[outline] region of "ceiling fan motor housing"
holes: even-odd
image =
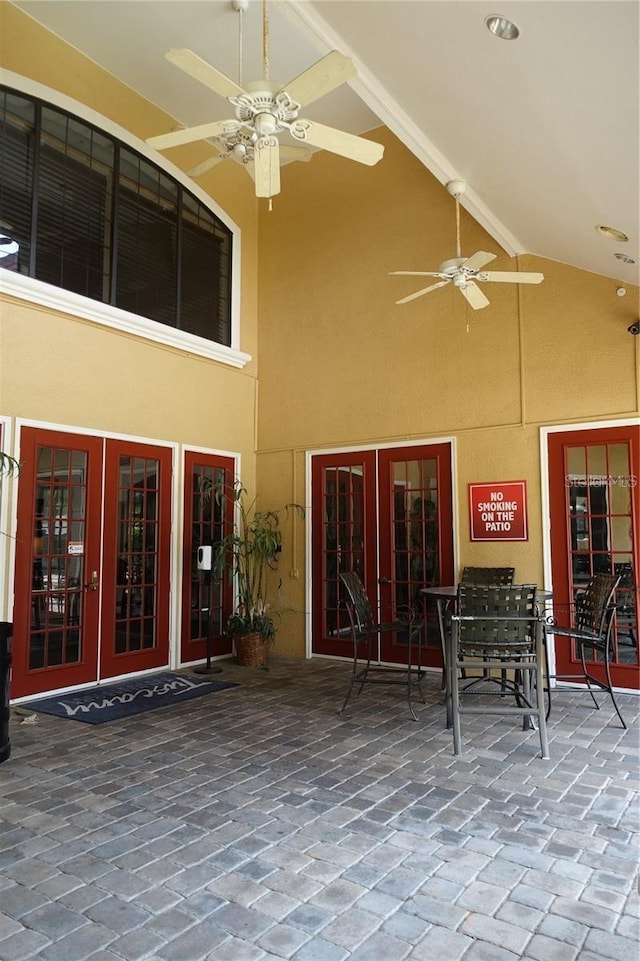
[[[442,263],[439,268],[439,273],[444,274],[452,278],[457,274],[467,258],[461,257],[450,259]]]
[[[301,106],[294,101],[282,90],[275,84],[263,80],[247,84],[247,93],[228,98],[230,103],[235,107],[235,116],[242,123],[258,128],[260,124],[260,118],[266,118],[262,123],[265,133],[271,134],[284,129],[297,118]]]

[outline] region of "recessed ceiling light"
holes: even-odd
[[[619,242],[629,242],[629,237],[624,232],[616,228],[604,225],[596,225],[595,227],[596,231],[609,239]]]
[[[492,15],[485,18],[485,23],[490,32],[499,38],[509,40],[515,40],[519,35],[519,30],[515,24],[506,18],[498,15]]]
[[[613,256],[618,260],[625,264],[633,264],[637,261],[623,253],[617,252]]]

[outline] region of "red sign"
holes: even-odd
[[[470,527],[471,541],[528,541],[526,498],[526,481],[499,482],[473,483],[468,484],[469,494]]]

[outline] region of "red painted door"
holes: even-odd
[[[342,604],[343,594],[339,576],[341,571],[356,571],[369,590],[377,594],[377,526],[375,496],[376,480],[376,459],[374,450],[313,456],[312,461],[312,653],[336,656],[350,656],[348,617]]]
[[[20,459],[22,463],[18,486],[13,655],[11,697],[16,698],[70,687],[169,664],[169,567],[171,524],[171,452],[164,448],[63,432],[24,428],[21,434]]]
[[[92,681],[97,675],[101,562],[101,485],[103,465],[103,442],[100,438],[24,428],[21,435],[20,470],[18,489],[13,652],[11,694],[14,698]]]
[[[171,496],[172,454],[170,449],[109,439],[106,444],[106,459],[104,485],[104,522],[100,678],[113,677],[168,665],[169,655]]]
[[[549,435],[548,446],[553,594],[555,615],[561,623],[570,623],[569,611],[576,594],[594,573],[619,573],[622,578],[617,594],[618,611],[614,620],[612,678],[615,687],[638,690],[640,683],[638,644],[638,588],[640,561],[640,427],[623,426],[589,430],[560,432]],[[557,674],[580,674],[581,669],[572,641],[556,634],[555,643]],[[589,666],[594,675],[604,677],[604,666],[595,661]]]
[[[232,532],[234,504],[232,496],[235,464],[232,458],[195,452],[185,452],[185,459],[182,603],[181,661],[185,664],[204,659],[207,655],[215,657],[232,652],[232,640],[223,633],[226,618],[231,612],[233,603],[232,586],[228,580],[216,581],[209,572],[197,569],[197,546],[211,545]],[[216,491],[226,492],[221,497],[201,495],[203,490]]]
[[[397,606],[419,601],[421,587],[453,582],[453,546],[451,484],[451,451],[449,443],[319,455],[312,458],[312,649],[315,654],[348,657],[352,654],[339,576],[341,571],[355,571],[362,579],[377,616],[387,621]],[[440,643],[436,617],[430,613],[425,630],[425,665],[440,666]],[[379,660],[391,663],[406,663],[406,637],[387,635],[378,652]]]
[[[451,477],[451,449],[449,443],[428,446],[385,449],[379,452],[379,475],[378,482],[380,561],[379,571],[381,618],[384,622],[392,618],[394,609],[403,605],[420,603],[420,588],[454,583],[453,534]],[[440,641],[435,612],[427,609],[423,664],[441,667]],[[383,634],[380,660],[392,662],[406,662],[405,638],[396,634]]]

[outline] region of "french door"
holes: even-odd
[[[640,680],[638,648],[638,587],[640,562],[640,429],[631,425],[598,429],[549,433],[548,441],[553,599],[556,616],[561,623],[570,623],[569,611],[577,594],[593,574],[601,572],[621,574],[621,582],[616,594],[617,609],[613,627],[613,658],[611,670],[614,687],[638,689]],[[563,675],[580,674],[582,668],[571,639],[554,635],[557,673]],[[591,673],[604,678],[604,666],[595,660],[590,666]]]
[[[381,620],[389,622],[398,606],[421,603],[420,588],[453,582],[454,574],[450,444],[446,443],[318,455],[312,457],[312,651],[316,654],[348,657],[352,654],[339,574],[344,570],[358,573]],[[391,663],[406,663],[406,637],[389,633],[381,638],[377,659]],[[436,615],[426,621],[423,664],[436,667],[441,665],[440,644]]]
[[[57,431],[23,428],[21,438],[16,551],[12,698],[22,697],[168,665],[169,655],[170,563],[172,454],[168,448]]]
[[[225,620],[232,610],[232,585],[228,579],[221,581],[214,579],[210,571],[197,569],[198,546],[210,546],[230,534],[233,528],[234,501],[232,496],[235,464],[232,458],[188,451],[185,455],[183,569],[181,659],[184,664],[210,656],[218,656],[232,653],[232,640],[223,633]]]

